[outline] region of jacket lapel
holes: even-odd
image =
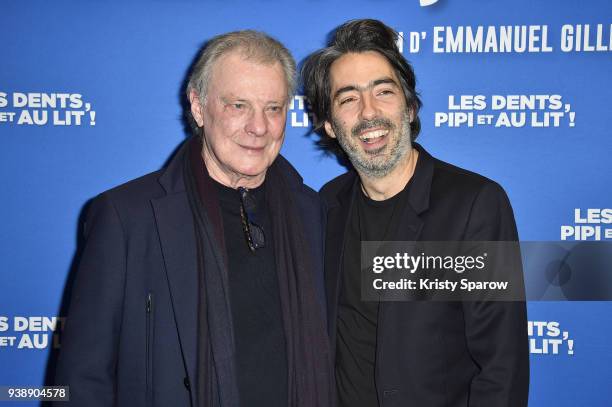
[[[183,182],[182,169],[183,154],[188,143],[184,144],[172,160],[158,181],[166,189],[167,196],[152,200],[153,207],[172,305],[187,378],[191,384],[190,389],[192,400],[195,400],[195,393],[197,354],[197,329],[198,289],[197,258],[193,219]]]
[[[418,159],[413,176],[408,187],[408,200],[402,211],[397,230],[392,240],[399,241],[417,241],[420,237],[424,222],[419,216],[429,208],[430,193],[434,167],[433,158],[418,144],[414,143],[413,146],[419,153]]]
[[[155,215],[170,294],[179,339],[188,377],[191,383],[195,383],[197,338],[198,281],[197,270],[197,257],[193,221],[186,195],[182,194],[176,194],[152,201]]]

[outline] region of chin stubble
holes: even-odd
[[[389,134],[398,130],[396,126],[388,119],[384,118],[380,118],[368,121],[362,121],[355,125],[351,130],[352,136],[348,136],[340,124],[336,120],[332,118],[331,124],[340,145],[347,155],[355,169],[364,174],[365,176],[375,178],[382,178],[388,175],[394,169],[409,150],[411,146],[410,129],[410,118],[407,111],[402,114],[399,130],[400,135],[392,146],[387,145],[371,151],[364,151],[359,148],[358,143],[352,143],[350,137],[355,140],[361,132],[370,128],[381,127],[389,131]],[[386,148],[390,148],[389,154],[384,157],[378,157]]]

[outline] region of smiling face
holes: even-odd
[[[331,122],[325,122],[325,130],[331,137],[336,138],[358,172],[368,177],[381,178],[389,174],[406,156],[411,147],[410,132],[410,125],[412,114],[407,107],[404,95],[397,75],[385,57],[373,50],[361,53],[348,53],[337,59],[332,65],[330,71],[331,95]]]
[[[264,180],[266,171],[278,155],[283,142],[288,101],[287,96],[288,91],[281,63],[265,64],[246,59],[239,51],[234,51],[220,57],[213,67],[204,105],[194,92],[190,96],[192,114],[198,126],[203,128],[204,139],[202,154],[209,173],[213,179],[225,185],[235,188],[241,186],[253,188],[260,185]]]

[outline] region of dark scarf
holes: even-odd
[[[275,258],[287,352],[289,407],[331,407],[334,403],[334,390],[329,345],[322,316],[322,310],[316,295],[309,245],[305,238],[303,223],[310,220],[301,218],[297,202],[298,195],[292,192],[286,175],[278,163],[280,156],[266,173],[266,198],[271,219]],[[201,154],[201,143],[195,138],[190,140],[184,164],[185,184],[194,219],[199,273],[198,346],[198,382],[197,391],[199,407],[236,407],[240,405],[236,376],[234,339],[227,271],[227,255],[224,242],[222,217],[216,190],[205,167]],[[211,260],[215,260],[218,267],[204,267],[211,264]],[[242,400],[242,406],[249,406],[249,400]],[[206,259],[211,253],[216,259]]]

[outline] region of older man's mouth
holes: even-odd
[[[248,153],[253,153],[251,154],[257,153],[261,153],[265,150],[265,146],[249,146],[241,145],[242,148]]]

